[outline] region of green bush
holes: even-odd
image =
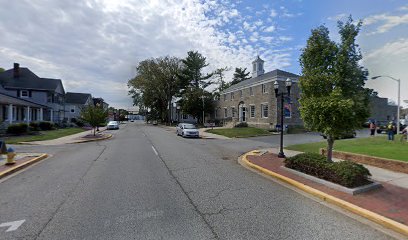
[[[31,122],[29,125],[29,129],[32,131],[39,131],[40,130],[39,123],[35,122]]]
[[[17,124],[13,124],[8,126],[7,131],[8,134],[14,134],[19,135],[24,134],[28,132],[28,125],[25,123],[19,123]]]
[[[40,129],[44,131],[51,130],[54,128],[54,124],[50,122],[42,121],[44,122],[40,122],[39,125]]]
[[[334,162],[328,162],[325,156],[320,155],[316,153],[304,153],[285,159],[285,166],[316,177],[351,188],[361,186],[366,184],[370,182],[368,179],[371,175],[367,169],[363,165],[348,161]]]
[[[248,127],[248,124],[245,122],[241,122],[239,123],[234,126],[235,128],[239,128]]]

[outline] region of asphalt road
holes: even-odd
[[[269,143],[251,139],[213,140],[195,139],[184,139],[163,128],[132,123],[121,126],[112,140],[54,147],[38,146],[18,146],[16,151],[50,152],[53,156],[8,179],[0,181],[0,224],[15,221],[26,220],[17,230],[6,232],[7,227],[0,227],[0,239],[360,239],[391,239],[388,235],[270,180],[244,168],[237,163],[236,158],[243,152],[261,147],[270,147]]]

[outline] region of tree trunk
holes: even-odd
[[[327,139],[327,144],[328,142],[327,149],[327,161],[332,162],[332,154],[334,142],[334,139],[330,136],[328,136]]]
[[[93,134],[95,137],[96,133],[96,129],[97,128],[93,127]]]

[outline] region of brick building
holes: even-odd
[[[256,60],[252,62],[252,78],[241,82],[232,86],[221,93],[220,98],[216,100],[216,107],[214,117],[226,125],[232,126],[241,122],[246,122],[248,125],[261,128],[274,129],[280,121],[280,98],[277,100],[274,89],[274,82],[278,80],[279,86],[279,92],[286,91],[285,82],[288,78],[292,80],[291,97],[285,97],[284,106],[284,125],[304,125],[300,117],[298,98],[299,99],[298,75],[277,69],[264,74],[264,61],[258,56]]]

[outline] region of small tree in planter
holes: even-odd
[[[100,124],[105,122],[108,116],[108,112],[99,105],[95,106],[91,104],[86,106],[81,110],[81,120],[88,123],[92,127],[94,137],[96,134],[96,129]]]
[[[368,106],[370,89],[364,88],[368,73],[358,62],[363,58],[355,41],[361,26],[361,22],[354,24],[350,16],[346,23],[338,22],[339,33],[341,38],[340,44],[330,40],[328,28],[321,26],[313,30],[300,57],[300,63],[302,70],[302,75],[300,78],[300,86],[302,91],[300,101],[300,112],[306,127],[313,131],[321,132],[327,136],[327,160],[332,162],[332,151],[335,139],[353,131],[358,128],[365,122],[369,115],[369,110]]]

